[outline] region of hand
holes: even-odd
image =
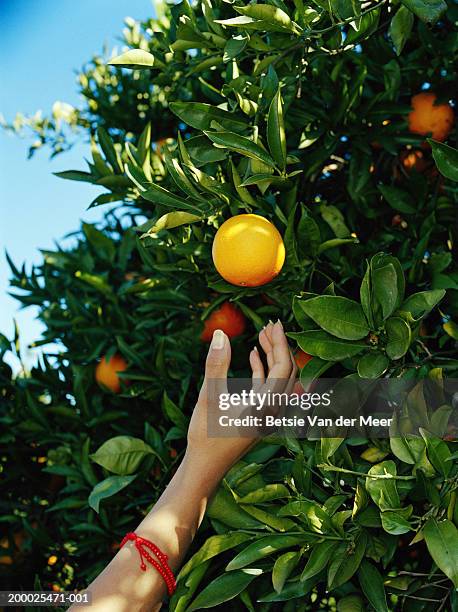
[[[227,392],[227,375],[231,358],[231,347],[229,339],[221,330],[215,330],[209,349],[206,362],[204,381],[190,423],[188,434],[187,460],[190,465],[197,465],[209,479],[219,481],[236,461],[256,442],[256,438],[242,437],[226,437],[210,438],[207,434],[207,417],[209,410],[218,411],[217,403],[219,395]],[[252,350],[249,357],[252,372],[253,388],[257,392],[291,393],[296,377],[297,368],[288,345],[282,326],[279,320],[276,324],[270,323],[259,333],[259,343],[266,355],[268,370],[266,378],[263,364],[257,349]]]

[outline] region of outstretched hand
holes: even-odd
[[[250,447],[257,438],[241,437],[226,437],[210,438],[207,433],[207,417],[210,410],[217,410],[218,395],[227,392],[227,376],[231,359],[231,347],[229,339],[221,330],[215,330],[206,361],[204,381],[191,420],[188,433],[188,445],[187,454],[190,461],[201,465],[205,472],[217,480],[221,479],[230,468]],[[267,366],[267,375],[257,347],[250,352],[249,359],[252,372],[253,389],[258,392],[290,393],[293,388],[297,371],[281,322],[270,323],[259,333],[259,343],[266,356]]]
[[[210,499],[220,481],[233,464],[245,453],[256,440],[248,437],[212,438],[207,435],[207,414],[210,409],[215,408],[219,393],[227,390],[227,377],[231,356],[231,347],[228,337],[220,330],[216,330],[207,356],[204,382],[190,424],[188,435],[188,447],[184,458],[164,492],[135,530],[138,535],[154,543],[167,554],[170,567],[175,571],[179,568],[201,522]],[[105,569],[87,588],[92,597],[91,612],[141,612],[145,610],[158,610],[166,593],[165,582],[159,573],[149,566],[147,571],[142,571],[139,566],[138,552],[132,542],[127,542]],[[259,343],[266,356],[267,376],[258,351],[254,348],[249,355],[255,391],[290,392],[294,384],[296,369],[281,323],[266,325],[259,335]],[[74,604],[72,610],[81,609]]]

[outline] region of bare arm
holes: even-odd
[[[247,438],[225,438],[211,439],[207,437],[207,411],[208,407],[207,380],[218,380],[225,387],[231,355],[230,341],[222,331],[216,331],[207,356],[205,378],[191,421],[188,434],[188,447],[183,460],[169,484],[154,507],[136,529],[138,535],[154,542],[169,558],[169,564],[174,573],[179,568],[201,522],[210,498],[227,471],[248,449],[254,440]],[[166,594],[165,582],[157,571],[147,563],[147,571],[141,571],[138,551],[132,542],[128,542],[116,555],[104,570],[88,587],[92,597],[91,612],[137,612],[158,610]],[[269,373],[266,382],[293,379],[295,371],[281,323],[268,325],[260,334],[260,343],[267,356]],[[250,362],[255,380],[265,382],[264,368],[258,353],[254,349],[250,354]],[[70,610],[83,609],[75,604]]]

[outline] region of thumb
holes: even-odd
[[[204,405],[208,408],[217,405],[219,396],[224,393],[227,393],[227,375],[230,363],[231,353],[231,349],[229,339],[223,331],[218,329],[214,331],[213,336],[206,359],[204,380],[199,394],[198,403]]]
[[[214,332],[207,356],[205,368],[205,378],[199,395],[199,399],[203,400],[209,411],[216,410],[222,394],[228,394],[227,383],[227,375],[230,363],[231,353],[230,340],[222,330],[217,329]]]
[[[211,380],[220,382],[224,384],[225,389],[227,385],[227,378],[228,370],[230,365],[231,353],[230,341],[226,334],[221,329],[216,329],[214,332],[207,356],[205,370],[205,376],[207,383]]]

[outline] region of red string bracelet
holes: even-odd
[[[155,544],[148,540],[139,536],[133,532],[130,532],[125,535],[120,545],[120,549],[129,541],[133,541],[139,553],[141,562],[140,566],[143,572],[147,567],[144,561],[144,558],[156,569],[165,581],[169,595],[172,595],[176,588],[176,580],[167,562],[168,558]],[[143,547],[149,548],[157,558],[159,562],[154,559]]]

